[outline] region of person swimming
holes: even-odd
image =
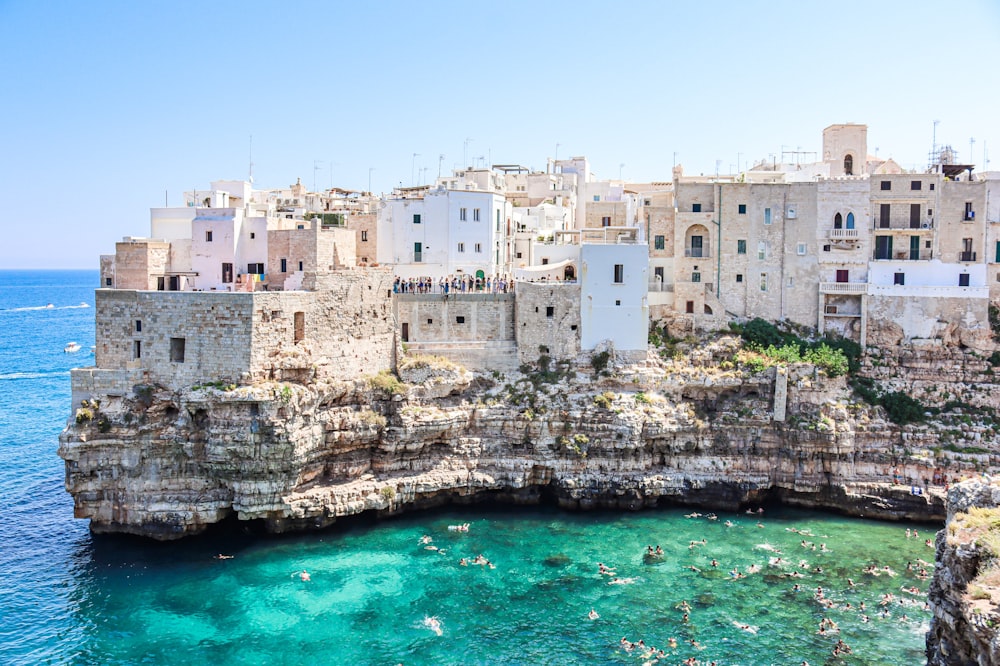
[[[299,576],[301,581],[306,582],[307,582],[311,581],[311,577],[309,573],[305,570],[303,570],[298,574]]]
[[[596,620],[600,617],[596,610],[592,608],[588,614],[588,619],[592,620]]]
[[[443,635],[443,630],[440,623],[439,619],[435,616],[429,616],[424,618],[423,622],[423,626],[429,629],[439,636]]]

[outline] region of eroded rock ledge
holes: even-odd
[[[674,502],[729,510],[770,500],[870,517],[935,521],[944,520],[943,481],[988,463],[990,455],[966,456],[939,449],[939,427],[899,427],[884,419],[880,410],[857,401],[842,378],[829,379],[807,364],[753,374],[723,364],[737,342],[724,337],[671,361],[651,357],[647,362],[598,372],[586,364],[476,377],[444,361],[403,363],[400,381],[386,375],[339,383],[264,383],[251,386],[198,386],[178,392],[140,386],[133,395],[96,401],[62,434],[59,454],[66,462],[66,486],[74,499],[76,517],[89,518],[94,532],[126,532],[164,540],[195,534],[228,517],[260,521],[273,532],[322,528],[342,517],[366,512],[391,513],[450,502],[499,501],[530,503],[551,499],[563,507],[636,509]]]
[[[948,517],[945,529],[939,532],[936,539],[936,569],[928,594],[933,614],[927,638],[928,665],[933,666],[971,665],[990,666],[1000,663],[1000,543],[1000,486],[987,476],[952,486],[948,494]]]

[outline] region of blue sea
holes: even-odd
[[[86,522],[74,519],[72,501],[63,488],[63,464],[56,454],[58,436],[70,415],[69,368],[93,363],[95,271],[0,271],[0,561],[0,664],[636,664],[679,664],[692,657],[702,665],[921,664],[929,615],[924,603],[933,550],[925,544],[935,526],[868,521],[769,506],[762,515],[720,514],[716,521],[680,508],[636,513],[565,513],[551,508],[471,507],[410,514],[387,521],[351,520],[314,534],[262,538],[233,529],[166,545],[135,538],[90,535]],[[838,639],[851,647],[851,654],[832,655]],[[662,557],[644,557],[649,545],[662,547]],[[76,354],[62,351],[70,340],[82,345]],[[468,522],[468,532],[447,529]],[[864,572],[876,564],[879,576]],[[598,562],[613,570],[600,574]]]

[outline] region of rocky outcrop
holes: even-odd
[[[927,638],[928,663],[932,666],[989,666],[1000,664],[1000,564],[997,559],[1000,553],[1000,487],[987,476],[955,485],[948,492],[948,519],[945,529],[939,532],[936,539],[936,569],[928,594],[933,614]]]
[[[497,500],[516,502],[552,501],[572,509],[613,508],[633,510],[673,502],[730,510],[771,500],[887,519],[944,520],[943,480],[980,463],[934,451],[934,430],[920,427],[901,429],[882,418],[880,411],[853,399],[842,377],[831,381],[809,365],[790,366],[782,375],[785,415],[774,413],[775,368],[754,374],[719,361],[730,356],[734,342],[725,339],[690,350],[686,357],[611,368],[599,374],[587,365],[560,364],[527,372],[474,376],[443,360],[421,359],[400,362],[400,379],[387,373],[343,383],[262,383],[251,386],[211,385],[176,391],[140,386],[131,396],[94,401],[63,433],[59,453],[66,462],[66,486],[74,499],[76,516],[89,519],[95,532],[128,532],[165,540],[196,533],[228,517],[259,522],[269,531],[321,528],[345,516],[368,512],[389,513],[450,502]]]

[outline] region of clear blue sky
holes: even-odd
[[[823,127],[844,121],[869,125],[869,149],[909,167],[926,165],[936,119],[938,144],[951,143],[967,161],[974,136],[973,160],[982,171],[984,142],[1000,170],[1000,3],[995,0],[840,2],[775,1],[761,2],[431,2],[104,2],[0,0],[0,190],[5,204],[0,268],[91,267],[124,235],[148,235],[148,208],[181,202],[181,191],[247,175],[251,134],[256,187],[281,187],[296,182],[366,189],[371,171],[373,189],[383,192],[424,172],[432,181],[443,153],[445,171],[460,166],[467,147],[468,162],[518,163],[542,169],[549,156],[587,155],[598,178],[669,179],[675,152],[688,173],[728,171],[738,163],[797,148],[819,152]]]

